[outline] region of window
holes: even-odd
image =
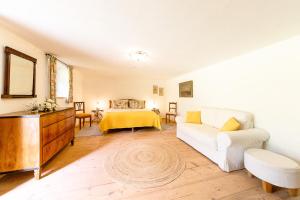
[[[56,97],[63,98],[68,98],[69,94],[69,71],[68,66],[63,63],[59,61],[57,61],[56,70]]]

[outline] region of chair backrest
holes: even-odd
[[[177,113],[177,102],[169,102],[169,112],[172,112]]]
[[[83,111],[81,112],[85,113],[85,102],[74,102],[74,107],[76,112],[79,111]]]

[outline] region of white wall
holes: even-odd
[[[270,133],[271,138],[267,146],[268,149],[287,155],[299,161],[300,161],[300,37],[296,37],[236,58],[229,60],[225,62],[204,68],[198,70],[175,78],[168,81],[166,90],[167,94],[166,101],[178,101],[179,111],[180,115],[187,110],[192,110],[204,106],[220,107],[236,109],[252,112],[255,116],[255,121],[256,127],[264,128]],[[194,80],[194,98],[178,98],[178,83],[183,81]]]
[[[110,106],[108,104],[109,100],[117,99],[122,98],[133,98],[141,100],[146,100],[146,102],[153,101],[160,108],[161,112],[164,112],[164,104],[165,96],[152,95],[152,85],[158,85],[161,87],[165,87],[165,81],[157,80],[150,80],[137,78],[133,79],[124,77],[125,78],[114,78],[106,77],[102,74],[96,71],[80,68],[79,70],[82,77],[81,82],[82,80],[82,99],[74,99],[77,100],[84,100],[86,103],[87,112],[89,112],[96,107],[98,101],[105,101],[106,107]]]
[[[48,94],[48,81],[47,76],[48,78],[46,67],[46,60],[44,52],[39,49],[28,42],[19,37],[13,33],[5,29],[0,26],[0,86],[1,94],[3,93],[4,73],[5,60],[4,57],[4,46],[8,46],[31,56],[37,59],[36,72],[36,90],[37,98],[33,99],[0,99],[0,113],[4,113],[16,111],[24,110],[26,105],[34,101],[38,101],[39,102],[43,101]]]

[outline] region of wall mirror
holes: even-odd
[[[5,63],[4,86],[4,91],[1,97],[4,98],[36,98],[35,90],[36,68],[36,64],[37,60],[30,56],[9,47],[5,47]]]

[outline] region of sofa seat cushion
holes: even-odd
[[[205,124],[199,124],[187,123],[183,123],[185,124],[181,126],[177,126],[180,131],[181,132],[188,135],[194,139],[202,145],[214,149],[212,150],[217,150],[217,135],[219,131],[218,129]]]

